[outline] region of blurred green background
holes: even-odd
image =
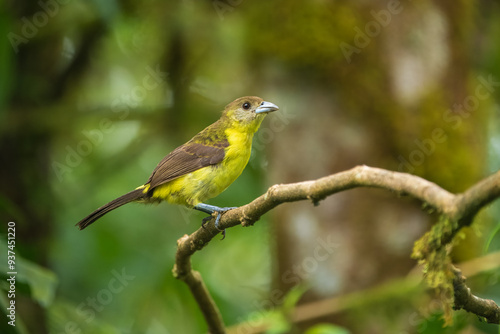
[[[0,333],[206,333],[206,325],[185,284],[171,277],[177,239],[198,229],[204,214],[165,204],[151,207],[132,203],[109,214],[85,231],[79,232],[73,225],[97,207],[144,183],[162,157],[218,118],[225,105],[240,96],[257,95],[280,106],[280,111],[267,117],[255,138],[252,159],[241,177],[224,193],[209,202],[223,207],[246,204],[274,184],[311,180],[363,164],[420,175],[453,192],[461,192],[500,167],[500,42],[500,5],[495,1],[464,0],[460,1],[255,1],[233,0],[191,1],[6,0],[0,3],[0,195],[2,271],[2,311],[7,306],[7,222],[16,223],[16,327],[9,326],[5,317],[0,323]],[[380,190],[356,189],[327,198],[317,208],[309,203],[285,204],[263,217],[254,227],[229,229],[225,241],[214,240],[193,258],[194,269],[199,270],[233,333],[499,333],[498,326],[485,324],[474,316],[457,310],[454,325],[443,330],[439,303],[413,273],[420,271],[410,256],[413,244],[438,218],[416,202]],[[463,233],[453,252],[454,261],[461,263],[473,293],[500,302],[500,265],[499,204],[493,204],[478,216],[473,227]]]

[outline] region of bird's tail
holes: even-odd
[[[76,224],[80,230],[82,230],[107,213],[123,205],[133,201],[141,199],[144,195],[142,187],[132,191],[110,202],[99,208],[86,217]]]

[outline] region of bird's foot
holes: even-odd
[[[212,219],[212,216],[208,216],[202,219],[202,223],[201,225],[203,229],[206,229],[205,225]]]
[[[238,207],[219,207],[202,203],[200,203],[193,207],[194,209],[210,214],[212,216],[208,217],[204,218],[202,222],[202,227],[205,228],[205,224],[212,218],[213,213],[217,213],[216,219],[214,224],[217,229],[218,230],[222,232],[223,237],[222,239],[226,238],[225,237],[225,229],[220,229],[219,226],[220,219],[223,213],[224,213],[233,209],[235,209]]]
[[[224,231],[219,228],[220,217],[221,219],[222,214],[228,211],[238,208],[239,207],[225,207],[221,208],[219,208],[213,212],[216,212],[217,214],[217,216],[214,224],[216,228],[220,231]]]

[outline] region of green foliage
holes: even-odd
[[[306,332],[305,330],[304,334],[347,334],[351,333],[347,329],[337,326],[330,324],[319,324],[309,328]]]
[[[421,333],[428,334],[450,334],[459,333],[466,328],[468,323],[467,318],[459,315],[453,314],[451,316],[451,320],[448,324],[445,318],[446,316],[441,312],[436,312],[430,315],[420,324]]]
[[[4,314],[9,306],[12,300],[16,302],[16,322],[17,334],[28,334],[25,324],[30,319],[24,319],[20,314],[19,308],[22,308],[21,296],[24,295],[36,302],[44,308],[50,307],[53,302],[58,284],[58,280],[55,274],[51,271],[41,266],[22,257],[18,250],[14,248],[15,264],[14,271],[9,267],[7,261],[0,261],[0,275],[1,279],[0,287],[3,292],[0,296],[0,303]],[[5,240],[7,240],[6,235],[0,235],[0,254],[8,254],[9,248]],[[14,291],[14,296],[8,298],[10,287],[9,281],[6,280],[11,277],[6,273],[15,272]],[[0,327],[4,326],[7,318],[5,316],[3,322]],[[9,328],[8,333],[13,329]]]
[[[500,235],[500,223],[497,223],[491,232],[490,235],[487,240],[484,247],[485,253],[491,248],[489,247],[493,247],[495,238],[499,239],[498,238]]]
[[[4,126],[6,125],[7,109],[6,107],[9,93],[10,93],[9,82],[13,81],[12,80],[12,56],[9,43],[8,43],[7,39],[3,39],[0,43],[0,73],[3,73],[0,77],[0,123]],[[0,6],[0,33],[2,36],[6,36],[8,32],[9,27],[10,19],[7,13],[3,9],[1,4]],[[0,125],[0,131],[2,128]]]
[[[16,253],[15,258],[16,283],[23,283],[27,285],[29,289],[29,296],[32,298],[44,307],[48,307],[53,301],[58,284],[58,280],[55,273],[37,264],[25,259],[15,250]],[[5,241],[6,239],[5,235],[0,235],[0,254],[7,254],[8,249]],[[6,261],[2,261],[0,264],[0,273],[4,274],[13,271],[9,269]],[[1,287],[7,291],[8,287],[4,279],[2,282]]]
[[[265,310],[256,310],[248,314],[247,317],[242,326],[242,330],[248,327],[257,327],[264,326],[266,329],[265,334],[281,334],[290,333],[294,329],[295,325],[291,320],[292,312],[294,311],[297,304],[300,299],[307,290],[306,286],[298,285],[293,288],[283,297],[283,301],[281,305],[276,305],[276,308]]]

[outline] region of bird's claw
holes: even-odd
[[[219,227],[220,217],[221,219],[222,214],[228,211],[238,208],[239,207],[225,207],[221,208],[217,209],[219,210],[213,211],[217,213],[217,218],[216,216],[215,224],[214,224],[216,228],[220,231],[222,231]]]
[[[205,225],[212,219],[212,216],[208,216],[202,219],[202,223],[201,225],[203,229],[206,229]]]
[[[226,233],[225,234],[225,229],[221,229],[219,228],[219,224],[222,214],[230,210],[238,208],[239,207],[220,207],[209,205],[202,203],[199,204],[195,206],[194,205],[194,209],[207,213],[211,214],[211,216],[207,217],[202,220],[202,226],[205,230],[205,225],[208,221],[212,219],[214,213],[216,213],[217,214],[214,225],[217,230],[222,232],[223,238],[221,239],[222,241],[225,237]]]
[[[223,236],[221,240],[222,240],[225,238],[226,234],[226,229],[220,229],[219,226],[220,219],[223,213],[238,208],[236,207],[223,207],[225,208],[220,208],[222,209],[214,212],[217,212],[217,217],[216,217],[214,225],[217,230],[221,231]]]
[[[226,230],[224,229],[221,230],[218,226],[218,222],[220,219],[221,213],[217,212],[217,216],[215,224],[216,229],[220,231],[221,231],[223,236],[221,240],[223,240],[224,239],[226,234]],[[203,218],[202,222],[201,227],[206,230],[206,229],[205,225],[213,218],[212,216],[208,216],[208,217]]]

